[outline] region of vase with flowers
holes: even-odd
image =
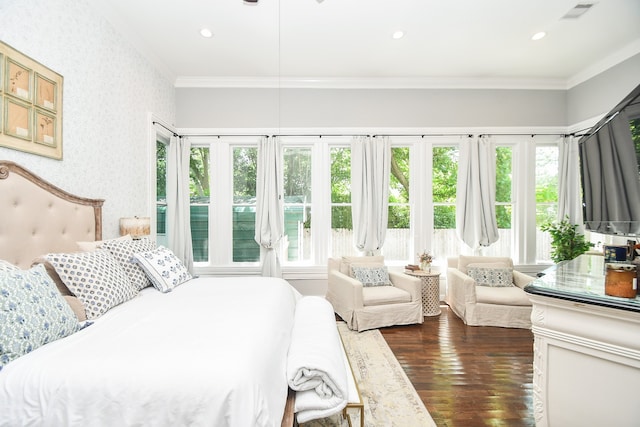
[[[430,272],[431,270],[431,264],[433,260],[433,256],[428,252],[425,250],[420,254],[418,254],[419,264],[422,271]]]

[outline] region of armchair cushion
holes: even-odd
[[[504,306],[532,306],[527,294],[518,287],[514,286],[508,287],[500,287],[478,286],[476,288],[476,303],[481,304],[488,304]]]
[[[376,286],[386,286],[391,285],[387,267],[383,265],[359,264],[352,264],[351,268],[354,278],[361,282],[365,287]]]
[[[392,304],[405,303],[411,302],[411,294],[401,289],[394,286],[375,286],[371,287],[363,287],[363,303],[365,307],[370,306],[375,306]]]
[[[513,269],[511,268],[499,266],[485,266],[481,264],[471,264],[467,266],[467,274],[475,281],[478,286],[499,287],[509,287],[514,286],[513,281]]]

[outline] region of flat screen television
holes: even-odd
[[[579,141],[579,146],[583,203],[583,218],[586,229],[603,234],[612,234],[626,236],[640,236],[640,84],[585,135]]]

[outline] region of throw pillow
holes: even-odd
[[[72,334],[80,329],[80,325],[72,310],[59,293],[55,285],[41,264],[28,270],[0,271],[0,369],[9,362],[45,344]]]
[[[45,267],[46,271],[53,280],[62,296],[67,296],[72,295],[71,291],[68,288],[64,283],[56,271],[54,267],[46,258],[42,257],[36,257],[32,263],[32,267],[36,265],[41,264]]]
[[[191,275],[182,262],[172,251],[162,245],[155,249],[155,250],[139,253],[133,255],[137,263],[139,263],[153,284],[155,288],[164,293],[168,292],[183,283],[191,279]]]
[[[60,277],[74,295],[78,297],[85,307],[87,319],[91,320],[99,317],[111,308],[136,296],[137,290],[131,283],[126,273],[116,259],[107,250],[99,249],[92,252],[68,253],[61,253],[47,254],[45,258],[52,264]]]
[[[0,260],[0,272],[4,272],[15,271],[20,270],[20,268],[4,260]]]
[[[128,241],[132,240],[131,235],[126,235],[113,239],[109,240],[89,241],[80,241],[76,242],[80,251],[86,252],[89,251],[94,251],[102,247],[103,243],[113,241]]]
[[[351,268],[351,264],[371,264],[384,265],[384,256],[343,256],[341,260],[339,271],[347,276],[352,274]]]
[[[37,257],[32,263],[32,267],[40,264],[44,267],[47,273],[55,284],[58,290],[68,304],[69,304],[79,321],[83,321],[86,320],[86,312],[84,307],[79,299],[75,297],[64,283],[56,271],[52,264],[43,257]]]
[[[362,283],[364,287],[377,286],[384,286],[391,285],[389,278],[387,266],[365,266],[352,264],[351,267],[353,273],[353,277]]]
[[[150,251],[156,248],[156,244],[152,240],[145,238],[135,240],[116,240],[105,241],[100,248],[107,249],[118,260],[127,274],[132,284],[138,291],[152,285],[144,271],[139,264],[135,262],[133,255],[137,253]]]
[[[509,287],[513,286],[513,274],[511,268],[503,267],[489,267],[467,266],[467,275],[472,278],[478,286],[499,287]]]

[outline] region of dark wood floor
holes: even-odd
[[[436,423],[440,427],[509,426],[534,426],[532,392],[533,337],[531,330],[506,328],[467,326],[444,304],[441,315],[436,317],[426,317],[423,325],[402,326],[379,329],[419,394]]]

